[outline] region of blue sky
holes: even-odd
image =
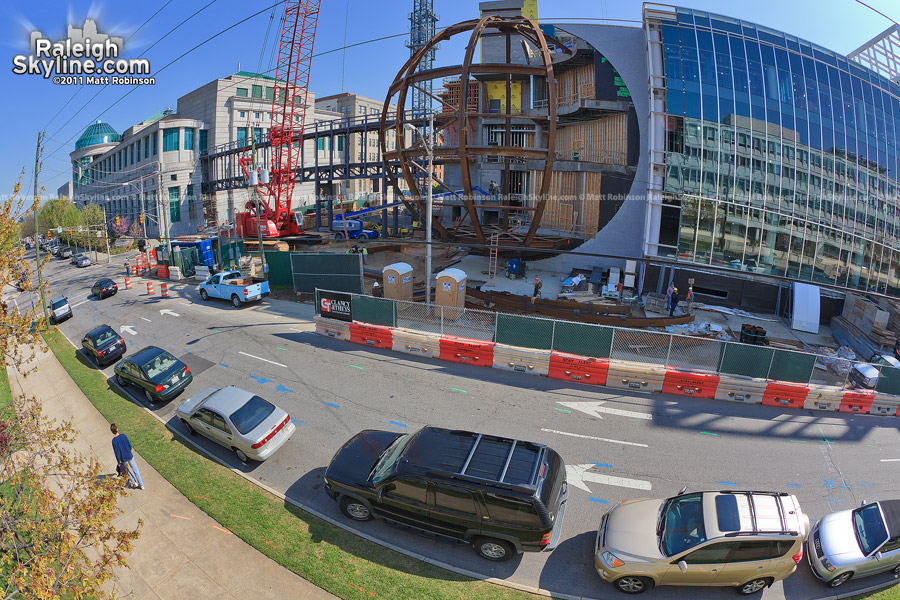
[[[7,65],[0,76],[5,119],[4,143],[0,147],[0,198],[10,194],[23,166],[26,170],[23,193],[30,192],[37,134],[42,128],[48,131],[40,183],[46,190],[45,197],[55,197],[57,188],[69,178],[69,155],[82,131],[99,117],[120,132],[165,107],[175,108],[178,97],[216,78],[226,76],[238,70],[257,70],[271,9],[234,28],[174,63],[157,77],[156,71],[205,39],[277,1],[199,0],[94,1],[4,0],[4,18],[0,22],[0,57]],[[11,72],[13,56],[28,53],[29,33],[36,29],[53,40],[64,38],[67,22],[80,27],[87,16],[95,19],[101,32],[127,38],[123,58],[133,58],[145,52],[157,85],[140,87],[111,108],[131,87],[118,86],[101,88],[57,85],[36,75],[15,75]],[[782,30],[842,53],[848,53],[893,23],[853,0],[756,0],[752,2],[726,2],[711,0],[684,0],[681,5],[744,19]],[[387,86],[408,57],[404,36],[327,54],[312,60],[311,89],[319,96],[348,91],[382,100]],[[343,47],[345,38],[348,44],[409,31],[407,16],[413,0],[322,0],[315,45],[316,53]],[[622,24],[636,26],[642,12],[639,0],[539,0],[540,19],[559,22],[576,18],[630,19]],[[478,0],[434,0],[440,27],[478,16]],[[464,47],[459,39],[440,47],[435,64],[458,64]],[[900,21],[900,10],[895,0],[867,0],[869,5]],[[262,71],[267,68],[280,14],[276,8],[275,22],[264,54]],[[209,6],[159,43],[159,39],[182,21],[211,2]],[[161,7],[160,13],[136,33],[137,28]]]

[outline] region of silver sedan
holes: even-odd
[[[243,463],[249,460],[264,461],[286,442],[297,428],[286,412],[258,396],[233,386],[222,388],[208,387],[184,401],[176,411],[177,416],[192,435],[200,434],[233,451]]]
[[[863,577],[889,571],[900,574],[900,499],[864,504],[858,508],[829,514],[816,524],[807,540],[807,556],[814,574],[832,587],[838,587],[853,577]]]

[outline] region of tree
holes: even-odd
[[[69,446],[76,433],[70,423],[57,424],[42,416],[40,399],[21,396],[0,407],[0,593],[4,599],[107,598],[107,593],[100,587],[112,578],[113,566],[123,566],[142,523],[135,530],[120,530],[115,524],[120,515],[116,502],[126,494],[121,479],[104,475],[100,462],[73,452]],[[4,358],[26,377],[35,373],[29,366],[35,352],[46,352],[47,348],[37,332],[46,327],[41,308],[27,309],[21,304],[18,310],[0,310],[0,349]],[[15,185],[13,194],[0,204],[0,239],[15,234],[15,215],[22,214],[21,181]],[[23,271],[29,277],[31,268],[20,248],[14,247],[0,255],[0,287],[13,283],[14,273]],[[30,208],[32,212],[38,207],[39,197]]]
[[[36,226],[33,212],[29,212],[19,218],[18,227],[18,234],[20,239],[36,236]]]
[[[135,239],[144,237],[144,231],[142,226],[136,219],[132,224],[129,230],[129,235]]]
[[[122,216],[112,222],[111,227],[115,237],[121,237],[125,235],[129,231],[130,223],[130,218]]]

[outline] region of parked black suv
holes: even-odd
[[[325,474],[326,492],[340,503],[341,511],[353,520],[364,521],[379,517],[418,529],[471,543],[481,557],[496,561],[507,560],[514,552],[552,550],[560,538],[567,497],[564,462],[555,451],[544,445],[471,432],[426,427],[415,433],[407,434],[370,430],[360,432],[341,447],[332,460]]]

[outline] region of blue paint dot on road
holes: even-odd
[[[787,484],[787,487],[797,488],[801,488],[803,486],[799,484]]]
[[[719,481],[719,485],[734,486],[736,486],[736,483],[732,482]]]
[[[159,339],[155,336],[153,336],[154,341],[155,340],[157,340]]]
[[[837,487],[847,489],[851,489],[851,486],[849,485],[840,485]]]
[[[288,393],[292,393],[295,391],[284,387],[285,386],[279,384],[276,388],[276,391],[284,393],[284,394]]]
[[[607,504],[609,503],[605,500],[600,499],[592,497],[589,497],[590,501],[598,503]]]
[[[594,463],[595,466],[610,468],[613,468],[613,465],[601,463]]]
[[[220,363],[220,367],[221,366],[225,368],[229,368],[229,366],[223,363]]]
[[[273,381],[267,379],[263,377],[256,376],[251,374],[252,375],[247,375],[251,378],[255,379],[258,383],[263,384]]]
[[[401,427],[407,427],[407,425],[396,421],[390,421],[391,424]]]
[[[336,408],[340,408],[340,406],[336,404],[328,402],[324,403],[329,406],[335,407]]]
[[[297,426],[301,426],[307,423],[303,421],[298,421],[292,418],[291,421],[292,422]]]

